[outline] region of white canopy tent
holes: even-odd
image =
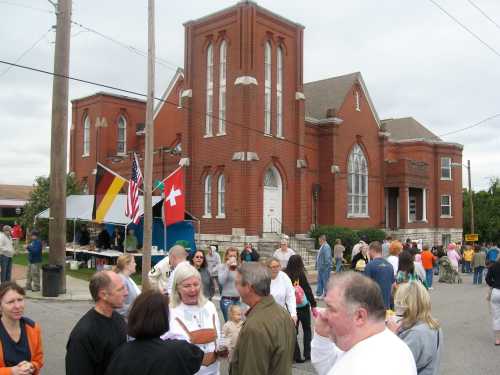
[[[73,220],[92,221],[92,215],[94,200],[94,195],[72,195],[67,197],[66,202],[66,220]],[[104,218],[103,222],[106,223],[126,226],[132,222],[129,217],[125,216],[125,209],[127,197],[126,195],[117,195],[105,217]],[[46,209],[35,216],[38,219],[50,219],[50,209]],[[162,196],[152,196],[152,206],[154,206],[162,200]],[[143,199],[139,199],[140,211],[143,211]]]

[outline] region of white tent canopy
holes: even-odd
[[[72,195],[67,197],[66,202],[66,220],[73,220],[92,221],[92,215],[94,200],[94,195]],[[128,225],[131,221],[129,217],[125,216],[125,209],[127,197],[126,195],[117,195],[103,221],[105,223],[124,225]],[[36,218],[48,219],[50,216],[50,209],[47,209],[36,215]],[[152,196],[152,205],[154,206],[162,200],[162,196]],[[140,211],[143,212],[143,198],[142,195],[139,199]]]

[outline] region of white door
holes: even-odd
[[[274,167],[270,167],[266,172],[264,179],[263,204],[263,232],[268,232],[281,233],[282,225],[282,181],[278,170]]]

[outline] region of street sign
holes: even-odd
[[[477,234],[466,234],[465,237],[465,241],[468,242],[478,242],[479,238],[479,235]]]

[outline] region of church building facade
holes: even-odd
[[[186,209],[200,220],[199,242],[226,245],[247,241],[258,242],[282,234],[306,236],[311,228],[318,225],[335,225],[356,228],[378,227],[400,238],[421,238],[437,244],[460,240],[462,235],[462,169],[462,145],[444,142],[413,118],[380,120],[362,77],[359,72],[308,83],[303,83],[303,26],[271,12],[250,1],[242,1],[229,8],[185,24],[185,67],[177,70],[155,111],[154,126],[155,130],[154,179],[164,178],[179,165],[185,166]],[[70,146],[70,169],[92,194],[96,161],[129,178],[132,152],[144,155],[144,132],[145,104],[142,100],[101,92],[72,102],[72,120]]]

